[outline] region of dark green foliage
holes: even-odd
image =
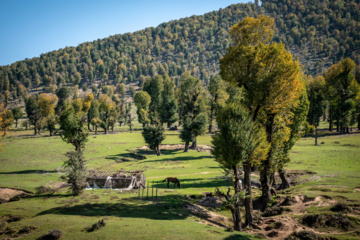
[[[150,146],[148,147],[153,150],[159,155],[161,154],[159,147],[159,146],[161,143],[165,138],[164,129],[162,125],[149,125],[144,127],[142,134],[146,143]]]
[[[54,229],[54,230],[48,232],[50,233],[46,234],[45,234],[36,239],[37,240],[56,240],[61,238],[62,236],[62,232],[59,230]]]
[[[33,95],[28,98],[26,102],[26,112],[30,122],[34,127],[35,134],[36,136],[38,132],[37,131],[38,129],[42,118],[38,104],[38,100],[36,95]]]
[[[77,196],[78,195],[79,195],[86,186],[86,178],[84,170],[85,170],[84,163],[85,161],[82,152],[75,151],[71,151],[66,153],[66,157],[69,158],[64,162],[63,166],[67,169],[67,174],[66,176],[67,182],[71,184],[70,188],[73,194]]]
[[[193,148],[196,149],[196,137],[205,133],[206,131],[207,116],[206,112],[204,90],[199,79],[193,77],[188,74],[190,73],[186,73],[182,75],[182,80],[180,88],[180,101],[182,109],[182,113],[179,118],[183,121],[184,126],[181,132],[180,137],[185,143],[185,150],[186,152],[190,141],[193,141]]]
[[[319,125],[320,117],[321,117],[323,113],[323,109],[325,98],[325,81],[323,77],[317,77],[314,79],[309,79],[308,83],[307,84],[307,93],[309,101],[309,110],[307,118],[308,123],[312,125],[317,126]]]
[[[150,96],[151,97],[151,101],[149,107],[149,116],[151,120],[152,123],[158,122],[160,119],[160,113],[162,106],[162,94],[164,86],[163,76],[157,75],[156,76],[146,81],[143,86],[143,91],[147,92]]]
[[[75,147],[75,151],[82,152],[85,147],[85,143],[87,142],[88,132],[86,129],[85,125],[86,121],[86,115],[82,113],[76,113],[74,109],[72,108],[68,108],[61,114],[59,124],[60,122],[60,129],[62,130],[60,133],[61,138],[67,143],[71,144]]]
[[[163,123],[167,123],[168,128],[170,128],[172,123],[176,122],[177,120],[176,114],[177,112],[177,106],[175,96],[175,86],[174,82],[170,79],[168,75],[164,75],[163,80],[164,78],[164,87],[162,93],[162,103],[160,112],[161,118],[161,122]]]
[[[21,119],[23,117],[23,113],[20,107],[14,107],[16,108],[12,109],[13,116],[16,122],[16,129],[18,124],[18,119]]]
[[[330,69],[326,72],[325,76],[327,96],[330,103],[331,117],[336,119],[341,133],[345,133],[350,126],[352,114],[355,110],[356,104],[356,98],[360,90],[360,86],[355,80],[353,73],[355,68],[355,63],[351,59],[347,58],[333,65],[332,65]]]
[[[105,226],[106,224],[105,220],[103,219],[101,220],[100,220],[96,223],[91,226],[91,227],[86,229],[87,232],[92,232],[98,229],[100,229],[100,228]]]
[[[59,90],[56,94],[58,98],[58,103],[56,109],[55,109],[57,114],[66,108],[66,100],[70,98],[73,94],[73,92],[71,88],[69,87],[63,87],[59,89]]]

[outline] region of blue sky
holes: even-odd
[[[105,0],[103,1],[93,0],[2,0],[0,4],[1,8],[0,21],[0,28],[1,32],[0,43],[0,66],[9,64],[27,58],[37,57],[42,53],[60,49],[69,46],[76,46],[81,43],[107,37],[111,35],[137,31],[151,26],[155,27],[161,23],[186,17],[193,15],[198,15],[225,7],[231,4],[250,1],[236,0],[125,0]]]

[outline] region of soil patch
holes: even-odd
[[[354,225],[349,219],[347,216],[340,214],[332,215],[334,214],[316,214],[312,215],[308,215],[303,217],[302,219],[302,223],[310,227],[321,228],[327,228],[327,227],[345,230],[346,231],[347,231],[355,226]]]
[[[217,227],[226,228],[232,226],[232,221],[231,219],[218,214],[208,210],[205,208],[196,204],[189,204],[189,202],[186,206],[187,211],[188,210],[194,215],[200,218],[202,220],[196,221],[199,223]]]
[[[185,149],[185,145],[183,144],[170,144],[166,145],[161,145],[159,146],[160,150],[183,150]],[[197,147],[197,151],[204,152],[211,152],[212,146],[208,145],[198,145]],[[141,146],[143,147],[135,148],[135,150],[150,150],[148,146]]]
[[[0,188],[0,203],[3,203],[11,201],[17,201],[21,199],[21,198],[25,198],[31,196],[32,194],[33,193],[24,190],[9,188]]]

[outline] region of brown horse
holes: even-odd
[[[169,185],[170,181],[172,183],[174,183],[174,187],[175,189],[175,184],[177,184],[178,188],[181,188],[180,182],[177,178],[171,177],[170,177],[166,178],[166,179],[161,182],[163,182],[167,181],[167,186],[169,189]]]

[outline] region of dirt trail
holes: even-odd
[[[27,197],[31,195],[31,193],[23,190],[8,188],[0,188],[0,203],[4,203],[10,201],[15,201],[20,199],[21,198]]]

